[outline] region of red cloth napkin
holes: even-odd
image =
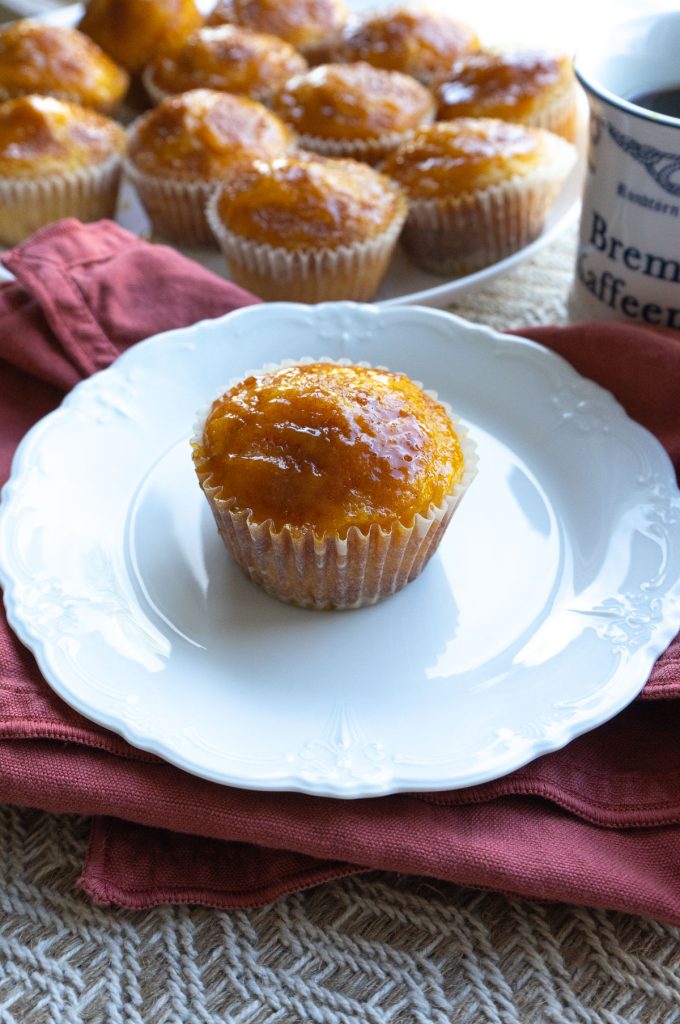
[[[121,738],[86,721],[62,703],[44,682],[30,653],[15,638],[0,618],[0,800],[14,804],[94,816],[92,839],[80,884],[96,901],[141,908],[166,902],[202,903],[227,908],[261,904],[279,895],[349,873],[377,869],[420,874],[536,898],[615,908],[680,923],[680,646],[677,640],[659,660],[640,699],[609,723],[503,779],[464,790],[350,801],[229,789],[200,780],[127,745]],[[11,455],[26,428],[52,408],[77,380],[103,367],[133,342],[161,330],[218,315],[254,299],[171,250],[145,243],[110,223],[86,226],[67,220],[45,230],[3,258],[18,280],[0,288],[0,481],[8,475]],[[680,339],[633,326],[602,324],[522,331],[562,354],[581,372],[609,388],[634,417],[657,435],[680,468]]]

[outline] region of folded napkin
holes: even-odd
[[[463,790],[343,801],[285,793],[248,792],[205,782],[126,744],[121,738],[85,720],[58,699],[43,680],[32,657],[9,630],[3,614],[0,620],[0,800],[13,804],[93,816],[92,838],[80,883],[95,901],[139,908],[167,902],[188,902],[230,908],[261,904],[287,892],[356,872],[378,869],[424,875],[535,898],[619,909],[680,923],[680,645],[677,639],[658,661],[640,699],[607,724],[502,779]],[[13,451],[28,426],[55,406],[74,382],[103,367],[128,346],[155,332],[219,315],[255,299],[169,249],[147,244],[109,222],[86,226],[66,220],[48,228],[3,258],[17,280],[0,288],[0,482],[8,476]],[[563,355],[580,371],[611,390],[634,417],[655,433],[680,468],[680,338],[632,326],[600,324],[522,331]]]

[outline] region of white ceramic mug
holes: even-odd
[[[651,93],[680,87],[680,10],[648,15],[613,27],[611,31],[577,52],[575,71],[587,94],[590,107],[590,138],[575,278],[568,303],[571,321],[613,319],[680,330],[680,117],[662,115],[642,106],[634,100]]]

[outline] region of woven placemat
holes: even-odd
[[[603,1024],[671,1022],[680,1017],[680,929],[618,913],[527,902],[419,878],[377,874],[347,879],[279,900],[268,908],[228,913],[187,906],[132,913],[94,907],[75,888],[89,836],[87,819],[0,807],[0,1024],[78,1024],[92,1021],[114,1024],[262,1024],[272,1022],[284,1024],[532,1024],[546,1021]],[[572,232],[534,258],[473,295],[463,296],[452,308],[460,315],[501,328],[566,321],[565,302],[572,275],[575,236]]]

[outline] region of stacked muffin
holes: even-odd
[[[81,108],[92,108],[99,117],[116,113],[131,83],[130,97],[151,106],[128,129],[124,168],[150,218],[154,235],[182,246],[222,246],[232,278],[266,297],[320,301],[327,298],[371,299],[379,287],[400,238],[411,261],[428,271],[449,276],[468,273],[502,258],[535,238],[574,161],[576,87],[567,57],[545,52],[502,53],[483,49],[474,29],[444,15],[405,7],[351,19],[340,0],[221,0],[204,22],[192,0],[90,0],[78,31],[22,21],[0,30],[0,167],[0,195],[33,214],[0,226],[0,242],[10,244],[38,226],[66,213],[84,219],[112,215],[121,163],[120,129],[99,130],[91,153],[71,155],[64,135],[83,137]],[[7,103],[26,96],[50,96],[63,110],[32,99],[1,114]],[[83,190],[72,186],[74,170],[88,178],[88,202],[78,200]],[[36,205],[37,181],[48,183]]]

